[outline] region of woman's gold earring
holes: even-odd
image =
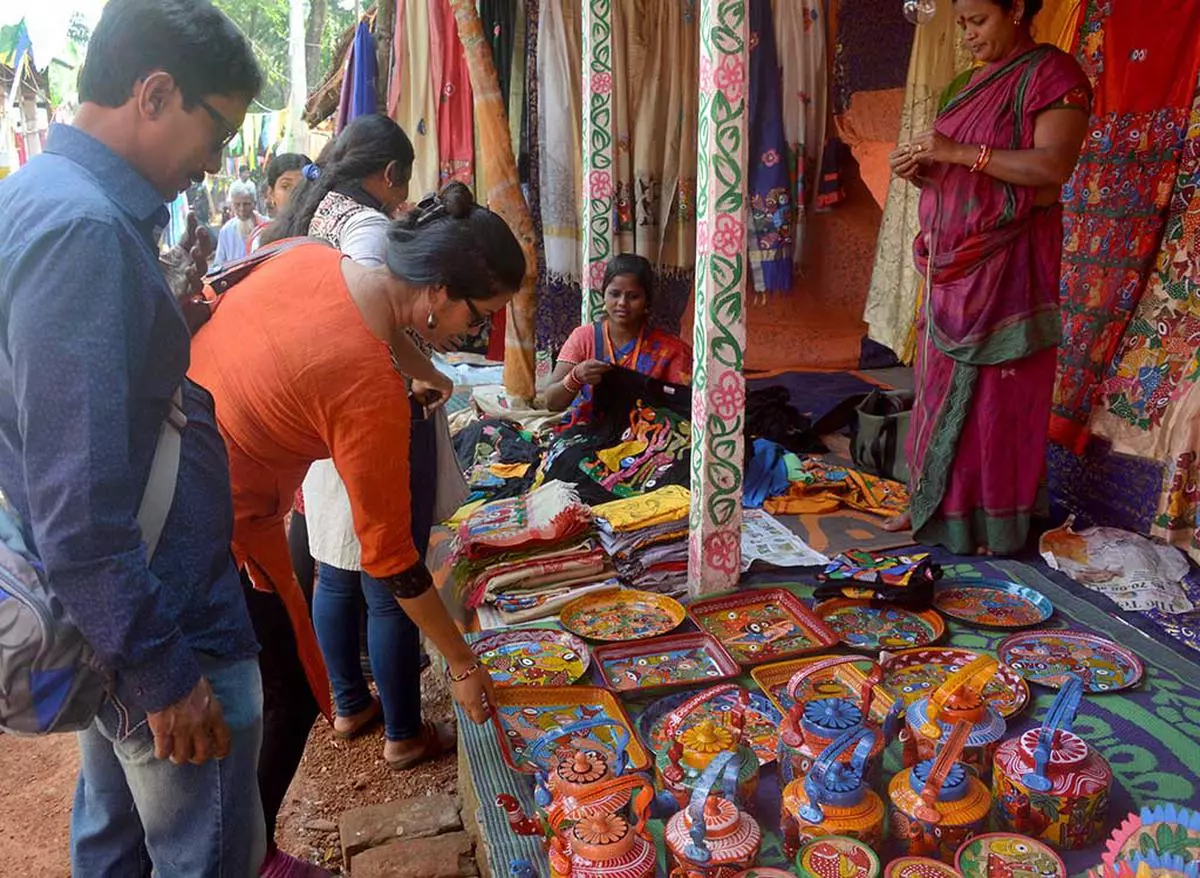
[[[437,319],[431,310],[427,317],[426,325],[429,330],[432,330],[436,328],[438,324]]]

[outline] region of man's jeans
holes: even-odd
[[[222,708],[232,738],[229,756],[197,766],[155,759],[153,738],[144,712],[127,710],[114,696],[106,700],[91,727],[78,735],[81,764],[71,823],[72,874],[84,878],[122,878],[154,874],[155,878],[255,878],[265,855],[266,839],[257,779],[257,765],[262,739],[262,687],[257,660],[219,661],[198,654],[200,666]]]

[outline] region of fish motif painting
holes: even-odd
[[[973,837],[962,845],[957,854],[957,866],[962,875],[975,876],[1005,875],[1009,878],[1067,878],[1067,871],[1062,859],[1048,845],[1027,837],[1010,833],[989,833]]]
[[[749,665],[787,658],[824,649],[837,643],[839,637],[790,592],[782,589],[750,589],[725,596],[699,601],[689,607],[689,613],[698,626],[716,637],[740,664]]]
[[[1043,595],[1034,589],[1015,583],[996,580],[985,580],[971,583],[940,583],[936,588],[933,604],[935,608],[944,614],[978,626],[1000,628],[1025,628],[1044,623],[1053,613],[1053,604]]]
[[[642,640],[665,634],[677,628],[686,618],[686,612],[680,603],[669,597],[655,593],[626,589],[617,589],[584,595],[564,606],[559,618],[563,627],[580,636],[592,640],[615,642]]]
[[[603,646],[595,650],[596,663],[604,682],[609,688],[623,692],[717,681],[735,675],[739,668],[716,639],[702,632],[683,634],[638,641],[634,643]]]
[[[905,856],[893,860],[888,866],[883,878],[962,878],[961,874],[954,867],[930,858]]]
[[[590,657],[586,644],[569,632],[547,629],[524,629],[487,634],[472,643],[472,649],[489,672],[496,686],[532,685],[537,686],[567,686],[581,678],[589,667]]]
[[[1144,671],[1141,660],[1129,649],[1112,641],[1086,632],[1059,630],[1040,630],[1011,635],[997,646],[997,656],[1029,681],[1057,689],[1073,674],[1082,680],[1085,692],[1096,693],[1115,691],[1135,686],[1142,678]]]
[[[853,649],[873,652],[923,646],[933,643],[945,633],[945,623],[936,611],[915,612],[891,606],[873,606],[870,602],[837,598],[820,603],[813,611],[830,628],[839,635],[842,643]]]
[[[810,842],[801,849],[796,859],[798,874],[804,878],[878,878],[880,866],[878,857],[871,848],[857,840],[836,836],[823,836]]]

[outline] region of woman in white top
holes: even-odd
[[[383,756],[391,767],[402,770],[441,753],[453,743],[453,730],[421,722],[419,631],[383,586],[361,572],[360,553],[346,491],[331,460],[314,463],[302,488],[310,551],[319,566],[312,611],[314,627],[328,669],[336,706],[335,734],[354,738],[383,715],[386,739]],[[383,266],[390,218],[406,201],[415,151],[402,129],[386,116],[368,115],[353,120],[313,164],[301,170],[304,178],[278,221],[263,235],[266,241],[302,236],[324,238],[360,265]],[[435,489],[436,447],[423,404],[448,397],[453,383],[435,369],[428,356],[409,336],[393,340],[397,368],[411,380],[413,541],[423,556],[429,538]],[[380,699],[372,698],[360,662],[360,606],[366,598],[368,654]]]

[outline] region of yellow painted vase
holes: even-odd
[[[952,864],[958,848],[966,840],[984,831],[992,800],[988,788],[957,761],[969,732],[969,725],[961,722],[949,736],[935,760],[922,762],[897,774],[889,784],[892,837],[904,855],[929,857]]]
[[[805,778],[788,783],[782,794],[781,827],[784,852],[788,859],[795,857],[801,846],[815,838],[830,835],[857,839],[877,851],[882,843],[885,808],[880,797],[869,788],[864,777],[865,766],[875,745],[876,735],[872,730],[859,728],[844,733],[820,755]],[[849,765],[840,761],[848,751],[850,755]]]
[[[1071,730],[1082,695],[1082,681],[1073,676],[1061,689],[1043,725],[1001,745],[994,759],[993,787],[997,828],[1036,838],[1060,850],[1072,850],[1087,847],[1099,841],[1107,824],[1113,773],[1105,759]]]

